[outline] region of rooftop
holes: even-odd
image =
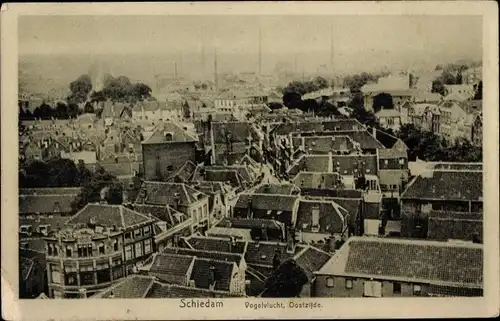
[[[182,142],[196,142],[199,140],[189,134],[189,133],[172,122],[162,122],[162,128],[157,128],[147,139],[142,142],[144,144],[160,144]]]
[[[477,288],[483,288],[483,248],[482,244],[424,241],[388,238],[366,237],[351,237],[334,256],[318,273],[324,275],[335,275],[419,283]]]
[[[70,219],[66,224],[68,225],[89,224],[92,220],[95,224],[107,227],[115,226],[119,228],[127,228],[136,225],[154,221],[150,217],[135,211],[129,209],[121,205],[95,204],[88,204]]]

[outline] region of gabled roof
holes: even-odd
[[[198,258],[204,258],[219,261],[235,262],[239,266],[243,259],[243,257],[241,254],[216,251],[201,250],[195,249],[175,247],[167,247],[163,249],[162,253],[168,253],[173,254],[194,256]]]
[[[188,160],[179,170],[168,179],[170,181],[175,181],[175,179],[179,179],[180,181],[185,182],[189,181],[190,179],[193,175],[197,167],[194,163]]]
[[[378,149],[379,160],[380,159],[390,159],[407,158],[407,152],[396,148],[381,148],[383,149]]]
[[[199,236],[192,236],[183,238],[186,243],[190,248],[199,250],[208,251],[218,252],[235,253],[244,254],[245,250],[246,243],[241,241],[237,241],[234,243],[228,238],[205,237]]]
[[[180,223],[187,218],[186,214],[180,212],[168,205],[159,206],[155,205],[136,204],[131,205],[133,210],[143,214],[152,216],[155,219],[167,223],[167,227],[172,227]]]
[[[161,129],[156,129],[153,134],[143,141],[142,144],[164,144],[180,142],[196,142],[199,140],[192,136],[187,132],[181,128],[177,125],[171,122],[164,122]],[[166,134],[169,134],[171,138],[170,140],[167,140]]]
[[[123,279],[101,292],[90,298],[111,298],[128,299],[145,298],[151,288],[153,284],[155,279],[149,276],[132,275]]]
[[[457,201],[483,201],[483,185],[482,183],[483,175],[482,171],[462,170],[428,170],[413,179],[408,185],[406,189],[401,196],[402,199],[428,199],[448,201],[456,200]]]
[[[479,244],[427,241],[370,237],[351,237],[334,256],[317,274],[347,276],[407,282],[475,288],[483,288],[483,246]]]
[[[183,255],[168,253],[162,252],[164,253],[155,254],[149,272],[159,274],[163,274],[189,277],[191,271],[195,260],[194,256],[187,255]]]
[[[302,267],[310,280],[314,278],[314,272],[318,271],[331,259],[331,255],[321,250],[311,246],[307,246],[306,248],[297,255],[294,258],[298,265]]]
[[[138,204],[163,205],[168,205],[172,206],[177,204],[175,198],[177,196],[181,205],[188,205],[197,201],[201,198],[206,197],[206,195],[183,183],[161,182],[145,181],[141,187],[141,191],[138,196],[135,203]]]
[[[88,204],[70,219],[65,224],[70,225],[87,224],[92,220],[96,224],[108,227],[115,226],[119,228],[127,228],[135,225],[153,222],[152,218],[140,213],[129,209],[121,205],[95,204]]]
[[[263,134],[256,126],[249,122],[232,121],[230,122],[212,122],[213,139],[215,144],[225,144],[229,141],[234,142],[232,143],[239,142],[247,143],[250,136],[253,141],[258,141],[263,139]]]
[[[49,195],[51,194],[43,195],[35,195],[19,195],[19,214],[40,213],[68,213],[73,211],[71,206],[72,202],[76,199],[77,194]]]
[[[233,218],[229,219],[225,218],[217,226],[233,228],[249,229],[254,228],[258,228],[277,229],[281,230],[284,229],[284,224],[276,220],[268,219],[246,218]]]
[[[210,279],[210,269],[213,268],[215,280],[214,289],[220,291],[230,291],[233,273],[236,268],[235,263],[236,262],[213,260],[214,259],[200,258],[196,257],[190,278],[190,279],[194,281],[196,287],[199,288],[209,289],[212,282]]]
[[[273,194],[256,194],[258,193],[248,194],[244,193],[239,195],[238,199],[234,207],[237,208],[248,208],[250,203],[253,209],[268,210],[281,211],[292,212],[298,201],[300,197],[298,196],[285,195]]]
[[[300,191],[296,185],[288,183],[284,184],[263,184],[258,187],[255,191],[256,194],[274,194],[287,195],[291,195],[296,192]]]

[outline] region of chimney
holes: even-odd
[[[215,288],[216,280],[217,282],[216,276],[217,278],[215,267],[212,265],[209,270],[209,284],[210,290],[213,290]]]
[[[175,203],[174,201],[175,207],[174,205],[175,210],[178,210],[179,209],[180,201],[180,195],[179,193],[175,193],[174,195],[174,199]]]
[[[295,240],[295,230],[291,227],[289,227],[287,233],[287,242],[286,251],[288,254],[292,254],[295,253],[295,245],[296,247]]]

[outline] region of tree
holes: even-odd
[[[308,277],[302,268],[293,259],[289,259],[281,264],[271,275],[266,281],[266,289],[262,295],[262,297],[277,297],[279,298],[296,297],[301,293],[303,287],[308,281]]]
[[[474,100],[482,100],[483,92],[483,85],[482,81],[480,81],[476,88],[475,94],[474,96]]]
[[[90,101],[93,102],[102,102],[106,101],[106,98],[103,92],[101,91],[93,91],[90,96]]]
[[[463,82],[463,80],[462,71],[458,71],[457,74],[455,83],[458,84],[462,84]]]
[[[440,93],[438,94],[444,95],[445,93],[445,88],[442,80],[438,79],[432,81],[432,85],[431,92],[436,93]]]
[[[77,168],[75,164],[72,160],[68,159],[60,158],[56,158],[51,160],[47,161],[48,173],[48,178],[46,182],[46,187],[70,187],[77,186],[78,180],[78,172]]]
[[[89,95],[92,90],[92,83],[91,79],[89,75],[81,75],[79,78],[74,81],[70,83],[69,87],[71,92],[69,101],[70,100],[71,100],[77,103],[81,103],[86,101]]]
[[[54,109],[49,105],[44,102],[43,102],[39,110],[40,114],[40,118],[46,120],[53,119],[51,118],[56,117],[56,110]]]
[[[452,85],[456,84],[456,78],[451,72],[447,71],[443,71],[442,75],[440,77],[444,85]]]
[[[279,109],[283,108],[283,105],[281,103],[275,102],[270,102],[272,103],[268,103],[267,106],[272,110]]]
[[[122,200],[122,187],[120,182],[116,178],[116,177],[108,173],[101,167],[89,177],[91,178],[83,181],[82,190],[72,204],[73,211],[76,211],[82,208],[90,202],[99,202],[101,198],[101,193],[104,188],[106,201],[111,204],[121,204]]]
[[[78,116],[79,110],[78,105],[74,102],[69,102],[68,105],[68,116],[72,118],[76,118]]]
[[[283,103],[286,107],[290,108],[291,106],[292,105],[298,102],[302,101],[301,94],[296,92],[297,91],[285,91],[284,95],[283,96]]]
[[[393,99],[391,95],[387,93],[381,93],[373,97],[373,106],[372,106],[375,113],[379,111],[379,110],[383,108],[386,109],[394,109]]]
[[[59,119],[65,119],[69,118],[68,111],[68,107],[65,103],[61,102],[58,102],[56,105],[56,117]]]
[[[93,105],[91,104],[93,103],[87,102],[84,107],[84,113],[94,113],[95,111]]]

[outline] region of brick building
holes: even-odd
[[[196,163],[196,149],[197,139],[175,124],[167,122],[163,124],[162,128],[157,130],[142,143],[142,147],[144,168],[144,176],[146,180],[163,180],[168,178],[178,171],[188,161]]]

